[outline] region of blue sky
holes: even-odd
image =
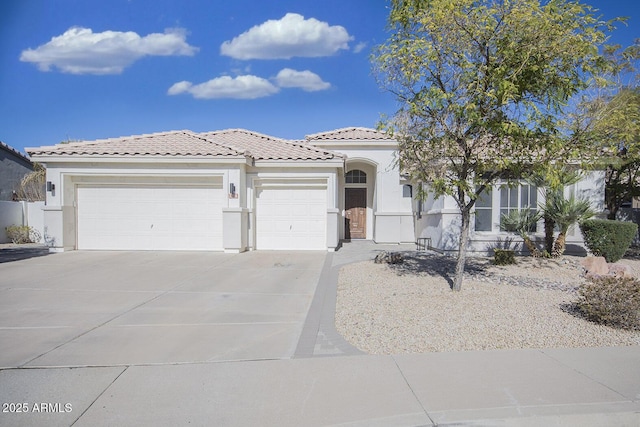
[[[21,151],[26,147],[54,144],[66,140],[86,140],[181,129],[189,129],[197,132],[233,128],[243,128],[283,138],[299,139],[308,134],[350,126],[374,127],[382,114],[393,114],[396,105],[392,95],[379,90],[371,74],[370,49],[386,39],[387,0],[208,0],[4,0],[0,7],[0,140]],[[586,2],[599,9],[606,19],[629,15],[629,23],[613,33],[611,41],[627,45],[640,35],[640,3],[636,0],[591,0]]]

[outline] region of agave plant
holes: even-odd
[[[522,238],[525,245],[533,257],[540,257],[543,255],[530,238],[528,233],[540,219],[541,214],[531,209],[527,208],[528,209],[516,210],[511,210],[506,214],[501,214],[501,226],[504,230],[517,233]]]

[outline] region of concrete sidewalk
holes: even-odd
[[[130,425],[169,426],[183,425],[208,426],[324,426],[328,425],[383,426],[477,425],[488,426],[640,426],[640,346],[605,348],[482,351],[383,356],[365,355],[345,342],[332,327],[335,308],[335,287],[340,266],[352,262],[369,259],[381,250],[413,250],[412,246],[384,246],[363,242],[354,242],[327,256],[319,278],[311,258],[303,262],[310,267],[295,274],[300,287],[313,278],[318,282],[293,358],[256,357],[249,360],[224,361],[144,362],[135,361],[89,366],[57,367],[53,364],[0,369],[0,426],[95,426]],[[236,257],[213,257],[221,264],[211,265],[211,272],[236,261]],[[100,347],[98,341],[84,340],[82,350],[87,352]],[[267,254],[252,258],[262,266],[274,264]]]
[[[446,353],[393,356],[348,356],[282,360],[79,368],[13,369],[0,371],[0,400],[4,403],[27,403],[28,413],[0,413],[0,424],[8,426],[99,426],[124,425],[175,426],[182,425],[205,426],[312,426],[335,425],[368,426],[480,425],[535,426],[640,426],[640,347],[615,348],[534,350]],[[50,412],[33,412],[39,403],[48,403]]]

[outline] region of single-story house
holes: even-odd
[[[444,251],[456,250],[459,216],[452,200],[446,197],[421,201],[416,198],[416,185],[401,174],[396,161],[397,142],[382,132],[365,128],[345,128],[306,136],[304,140],[286,140],[240,129],[207,132],[175,131],[65,144],[26,149],[32,159],[47,165],[47,199],[45,209],[45,236],[53,251],[74,250],[206,250],[232,252],[251,250],[335,250],[343,239],[366,239],[381,243],[415,242],[419,238],[428,238],[432,247]],[[501,212],[535,203],[541,197],[537,189],[524,185],[518,188],[497,186],[478,208],[471,244],[473,250],[485,252],[493,245],[513,236],[499,230],[499,216]],[[597,172],[567,191],[576,191],[589,196],[601,210],[604,197],[604,186]],[[581,242],[579,231],[568,240]]]

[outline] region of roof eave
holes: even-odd
[[[252,158],[245,156],[188,156],[182,155],[178,156],[158,155],[90,155],[42,154],[33,154],[31,157],[33,161],[47,164],[58,163],[94,163],[98,162],[103,163],[152,163],[156,164],[161,163],[173,164],[180,163],[200,163],[217,164],[221,163],[228,164],[243,164],[250,165],[254,162]]]
[[[279,159],[275,160],[271,159],[256,160],[253,166],[258,167],[284,167],[289,168],[294,167],[303,167],[307,168],[312,167],[342,167],[344,163],[344,159],[340,157],[329,159]]]

